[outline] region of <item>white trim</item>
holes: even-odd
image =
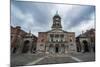
[[[27,64],[25,65],[33,65],[44,59],[46,57],[42,57],[38,59],[37,60]]]
[[[83,61],[75,57],[71,56],[70,57],[74,60],[80,62],[81,62]]]

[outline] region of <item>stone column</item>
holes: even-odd
[[[13,54],[13,52],[14,48],[9,49],[11,50],[11,54]]]
[[[16,53],[21,54],[22,52],[24,43],[23,45],[23,39],[22,38],[18,41],[21,41],[19,43],[18,52]]]
[[[55,54],[55,44],[53,44],[52,51],[53,54]]]
[[[58,53],[61,54],[62,53],[62,49],[61,44],[59,44]]]
[[[81,52],[84,52],[84,45],[85,44],[81,43]]]
[[[45,53],[48,54],[49,54],[49,45],[47,45],[49,44],[45,45],[45,51],[46,49]]]
[[[67,43],[65,46],[65,53],[68,53],[69,45]]]
[[[32,41],[30,41],[29,45],[28,43],[29,47],[28,54],[33,54],[31,53]]]

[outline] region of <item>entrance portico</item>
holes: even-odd
[[[48,49],[46,46],[47,51],[46,49],[46,52],[53,54],[57,53],[55,54],[65,53],[65,45],[63,44],[49,44]]]

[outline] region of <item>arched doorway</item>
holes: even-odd
[[[27,39],[24,43],[24,44],[23,48],[22,53],[27,53],[29,49],[29,43],[30,43]]]
[[[59,51],[59,44],[56,44],[55,47],[55,53],[58,53]]]
[[[83,42],[83,46],[84,52],[89,52],[89,48],[88,43],[85,39]]]

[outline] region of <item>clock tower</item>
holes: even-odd
[[[61,18],[58,13],[58,11],[57,11],[53,18],[52,30],[53,29],[61,29],[62,28],[61,23]]]

